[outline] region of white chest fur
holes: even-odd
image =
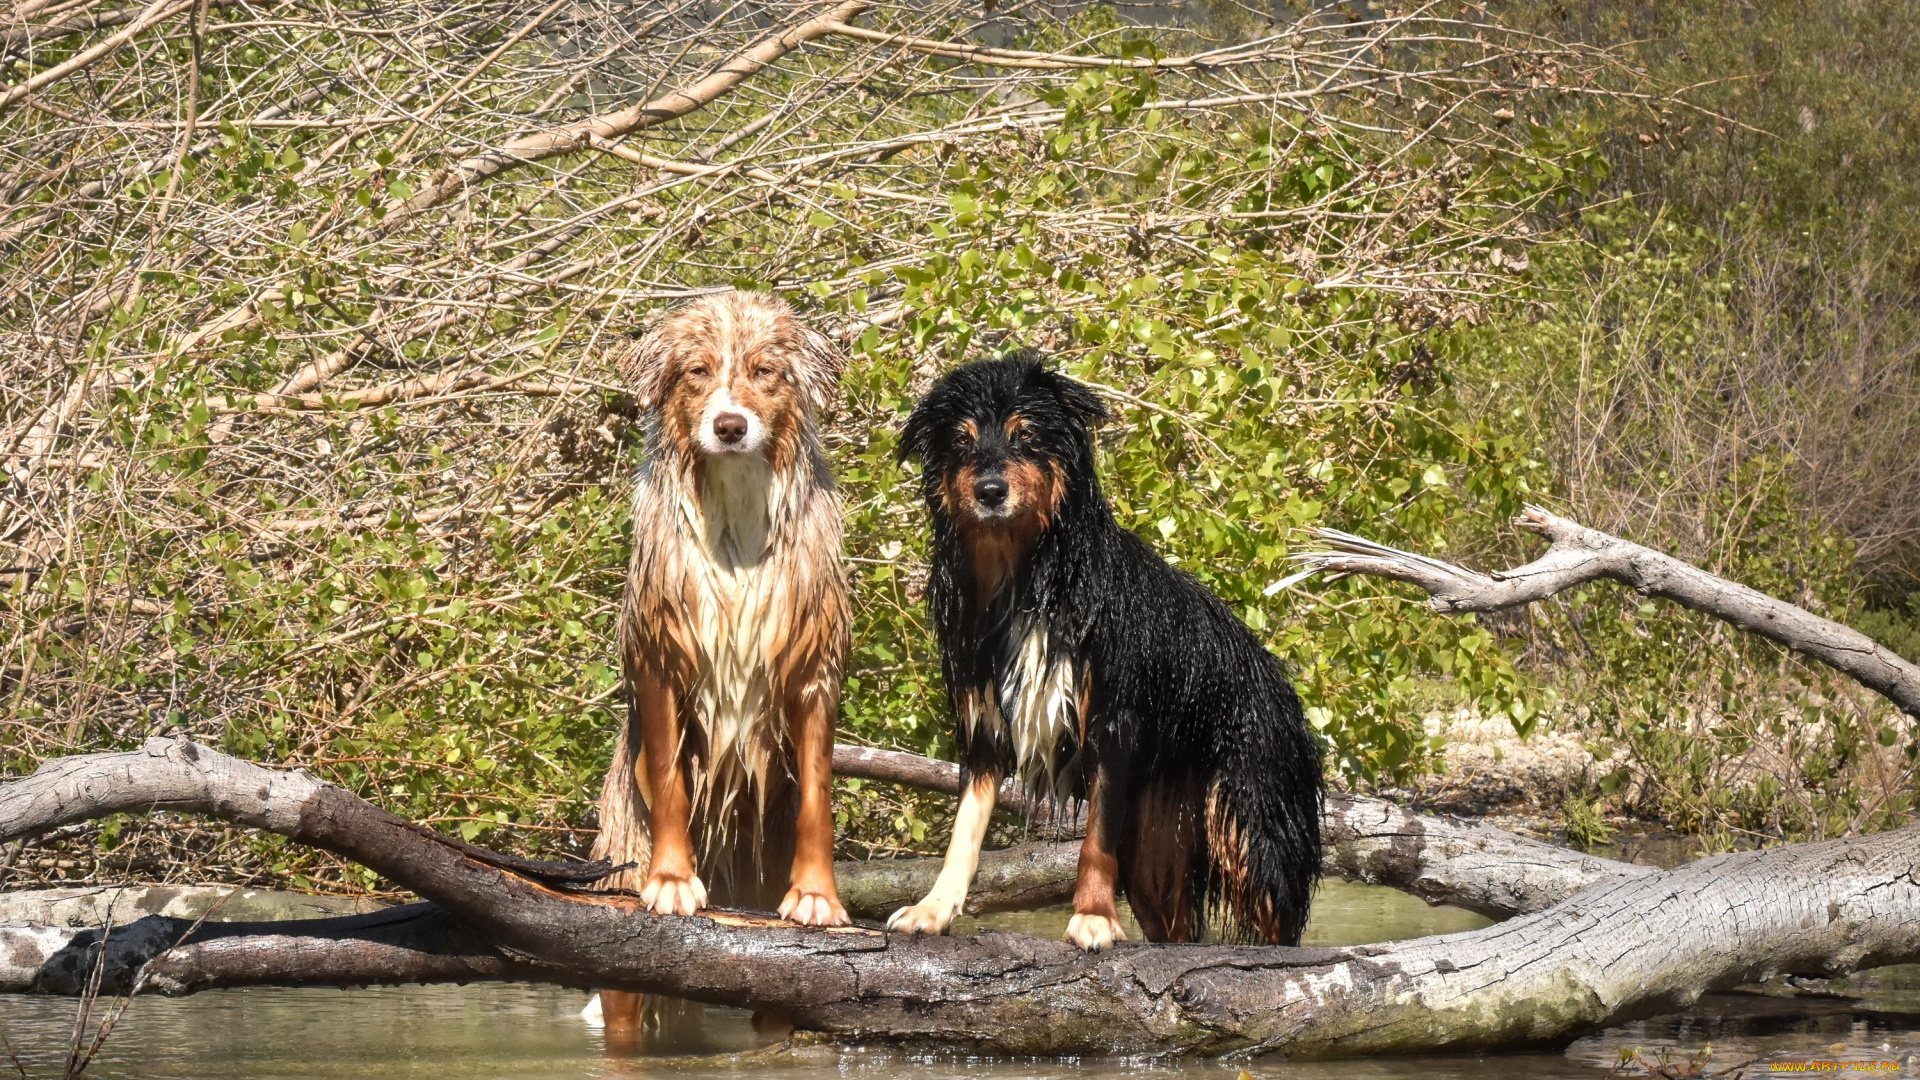
[[[1061,658],[1049,658],[1049,627],[1044,619],[1027,620],[1010,639],[1009,654],[1001,668],[997,685],[991,688],[987,705],[991,720],[1004,725],[1013,746],[1018,770],[1032,781],[1044,781],[1050,786],[1058,767],[1055,758],[1062,736],[1076,732],[1077,707],[1072,666]]]
[[[767,550],[773,510],[779,499],[778,483],[759,454],[709,458],[701,499],[684,507],[691,533],[700,539],[689,559],[693,588],[689,590],[695,642],[702,656],[691,714],[704,731],[708,760],[706,774],[696,779],[695,801],[698,805],[710,791],[737,795],[751,778],[757,791],[766,792],[767,771],[778,748],[774,725],[770,722],[772,683],[768,657],[775,627],[777,576]],[[724,819],[727,806],[709,806],[709,820]]]

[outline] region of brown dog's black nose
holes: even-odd
[[[727,412],[716,415],[713,421],[714,434],[722,443],[730,445],[740,442],[747,434],[749,425],[746,416],[737,413]]]
[[[977,502],[989,509],[997,509],[1005,502],[1009,489],[1006,481],[998,476],[978,479],[973,486],[973,493]]]

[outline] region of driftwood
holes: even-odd
[[[105,986],[125,989],[148,962],[148,986],[166,993],[266,984],[334,985],[514,979],[578,985],[565,969],[512,956],[465,930],[432,904],[330,918],[315,910],[277,921],[209,924],[182,946],[199,913],[215,908],[230,889],[142,888],[13,894],[0,903],[0,992],[79,993],[100,946],[98,927],[116,921],[128,925],[107,934]],[[1327,875],[1387,886],[1498,918],[1542,910],[1599,881],[1653,874],[1654,869],[1581,854],[1457,819],[1413,813],[1383,800],[1335,793],[1323,824]],[[967,905],[968,913],[1030,909],[1070,899],[1077,862],[1077,843],[1034,841],[984,853]],[[942,866],[937,857],[837,863],[836,874],[843,901],[856,917],[876,920],[925,893]],[[903,752],[842,745],[836,748],[836,773],[953,794],[959,787],[959,766]],[[209,812],[212,803],[176,789],[173,808]],[[1009,785],[1010,805],[1026,812],[1025,789]]]
[[[1784,973],[1828,974],[1920,958],[1920,826],[1869,837],[1718,857],[1670,871],[1613,877],[1547,909],[1475,932],[1340,950],[1225,946],[1125,946],[1091,957],[1064,943],[995,932],[965,938],[896,936],[861,928],[816,931],[741,912],[680,919],[647,915],[630,894],[585,892],[527,876],[535,866],[440,840],[340,789],[299,773],[278,773],[187,742],[155,739],[138,751],[62,759],[0,788],[0,841],[115,812],[164,807],[270,829],[370,867],[436,905],[330,921],[306,931],[203,925],[175,949],[188,927],[156,925],[117,933],[127,942],[145,933],[149,985],[174,993],[302,970],[315,939],[349,942],[312,959],[359,957],[299,981],[371,982],[424,938],[439,936],[433,959],[452,978],[516,977],[664,994],[785,1013],[800,1027],[850,1039],[886,1039],[1006,1053],[1214,1053],[1270,1050],[1305,1056],[1483,1047],[1553,1039],[1690,1002],[1702,992]],[[416,919],[396,947],[389,935]]]
[[[1542,557],[1517,569],[1484,574],[1329,528],[1313,531],[1334,550],[1297,556],[1309,566],[1338,573],[1380,576],[1415,584],[1431,595],[1430,606],[1440,613],[1489,612],[1528,604],[1589,582],[1611,578],[1642,594],[1669,599],[1823,662],[1882,695],[1910,716],[1920,717],[1920,668],[1859,632],[1742,585],[1730,582],[1672,557],[1560,517],[1536,506],[1528,506],[1515,524],[1552,541]]]

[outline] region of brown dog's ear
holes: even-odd
[[[630,346],[616,359],[616,366],[624,382],[634,394],[642,411],[649,410],[656,406],[663,387],[672,350],[660,327],[654,327]]]
[[[800,330],[800,361],[796,366],[797,381],[815,412],[823,412],[833,400],[839,378],[845,371],[848,361],[843,352],[824,334],[810,327],[802,326]]]

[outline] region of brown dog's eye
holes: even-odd
[[[776,370],[772,367],[768,366],[761,366],[756,369],[754,374],[756,378],[768,378],[777,374]]]
[[[710,373],[708,368],[703,365],[697,365],[687,370],[687,374],[696,377],[707,377]]]

